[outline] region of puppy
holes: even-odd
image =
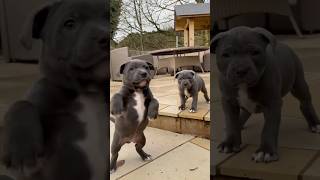
[[[33,86],[23,99],[13,104],[5,116],[5,133],[4,156],[1,160],[14,175],[16,180],[89,180],[106,179],[107,165],[107,129],[106,124],[107,114],[104,93],[104,85],[108,78],[107,58],[109,54],[107,34],[107,12],[104,1],[70,0],[50,3],[46,4],[34,13],[27,24],[25,33],[22,37],[22,43],[28,48],[32,48],[32,39],[40,39],[43,45],[40,60],[41,77]]]
[[[279,128],[281,117],[282,97],[289,92],[300,101],[300,108],[312,132],[320,133],[320,123],[313,106],[311,97],[308,86],[305,80],[302,64],[296,55],[287,45],[277,42],[276,38],[269,32],[262,28],[236,27],[226,32],[218,34],[212,41],[211,45],[217,56],[217,67],[220,73],[219,80],[220,87],[222,94],[222,104],[225,116],[226,133],[226,137],[219,147],[220,151],[225,153],[236,152],[240,150],[242,126],[253,113],[264,113],[265,122],[261,137],[261,145],[253,155],[252,159],[257,162],[266,162],[275,161],[279,158],[277,153]]]
[[[207,90],[205,86],[204,80],[193,71],[191,70],[185,70],[178,72],[175,76],[176,79],[178,79],[178,86],[179,90],[180,102],[181,102],[179,108],[180,110],[184,110],[186,108],[185,105],[186,102],[189,97],[192,97],[192,104],[190,110],[193,113],[197,111],[198,95],[198,91],[202,91],[207,102],[208,103],[210,103],[210,100],[208,96]]]
[[[157,100],[153,96],[150,90],[149,85],[151,78],[150,70],[154,70],[153,64],[140,60],[131,60],[130,62],[123,64],[120,68],[120,74],[123,74],[123,85],[120,91],[113,96],[111,100],[111,119],[115,124],[115,130],[111,150],[112,155],[110,165],[110,169],[111,173],[117,169],[116,162],[117,164],[118,153],[123,145],[126,143],[134,142],[137,152],[143,160],[147,160],[152,159],[150,155],[143,151],[143,147],[145,146],[146,140],[145,136],[143,132],[147,125],[150,119],[156,118],[158,114],[159,104]]]

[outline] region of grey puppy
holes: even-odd
[[[282,97],[289,92],[300,101],[300,109],[305,117],[311,131],[319,134],[320,130],[319,121],[313,106],[308,86],[305,80],[302,64],[295,54],[287,45],[277,42],[275,37],[268,31],[262,28],[236,27],[226,32],[218,34],[212,41],[212,46],[217,56],[217,67],[220,73],[219,82],[222,94],[222,104],[225,116],[226,132],[225,140],[218,146],[221,152],[227,153],[240,151],[241,137],[241,129],[252,113],[263,113],[265,121],[261,137],[261,145],[253,155],[252,159],[257,162],[266,162],[275,161],[279,158],[277,153],[278,143],[278,136],[281,117]]]
[[[107,111],[103,90],[108,78],[107,58],[109,54],[107,34],[107,12],[104,1],[70,0],[50,3],[46,4],[34,13],[27,25],[21,42],[28,48],[32,48],[32,39],[41,39],[43,46],[40,61],[41,78],[37,81],[23,99],[13,104],[5,116],[5,138],[3,163],[11,170],[17,180],[94,180],[107,178],[107,129],[106,125]]]
[[[198,96],[198,91],[202,91],[207,102],[208,103],[210,102],[204,80],[193,71],[191,70],[182,70],[175,75],[175,78],[178,79],[178,84],[180,100],[180,104],[179,108],[180,110],[184,110],[186,108],[185,104],[188,98],[192,96],[192,104],[190,110],[190,112],[196,112],[197,110]]]
[[[147,125],[148,125],[149,119],[154,119],[158,116],[159,103],[153,96],[149,86],[151,78],[151,71],[155,69],[152,64],[141,60],[136,59],[124,64],[120,68],[120,74],[123,74],[123,85],[120,91],[113,96],[111,100],[111,119],[115,124],[115,130],[111,150],[112,155],[110,165],[110,172],[114,172],[117,168],[117,163],[118,153],[123,145],[126,143],[134,142],[137,152],[143,160],[150,160],[151,156],[142,150],[146,143],[146,139],[143,132]]]

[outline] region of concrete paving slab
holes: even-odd
[[[178,117],[178,114],[182,111],[178,109],[178,106],[169,105],[168,107],[164,108],[159,111],[159,115],[174,117]]]
[[[200,138],[196,138],[190,141],[190,142],[206,149],[210,151],[210,140],[208,139]]]
[[[187,143],[175,149],[160,157],[156,160],[151,162],[131,173],[120,179],[122,180],[143,179],[162,180],[177,179],[192,180],[206,180],[210,179],[209,167],[210,163],[210,155],[209,151],[205,149],[191,143]]]
[[[145,131],[146,140],[147,140],[144,150],[151,155],[155,159],[161,155],[188,141],[189,141],[195,137],[188,135],[184,135],[158,129],[154,128],[147,127]],[[124,145],[119,153],[119,156],[118,160],[125,160],[125,164],[117,169],[117,171],[110,176],[111,179],[115,179],[124,175],[142,166],[148,162],[142,161],[136,151],[133,143]],[[110,143],[113,139],[114,128],[114,124],[110,122]]]
[[[197,111],[198,112],[193,113],[189,112],[189,109],[186,109],[181,112],[181,114],[180,112],[178,116],[182,118],[188,118],[193,119],[204,120],[204,116],[208,113],[209,110],[207,108],[203,108],[199,107]]]
[[[299,150],[295,149],[281,148],[279,152],[280,156],[280,160],[276,162],[265,164],[267,163],[256,163],[251,160],[251,156],[257,148],[256,146],[248,146],[240,152],[234,156],[225,161],[222,165],[219,166],[220,172],[223,176],[224,175],[239,177],[244,177],[261,179],[266,180],[297,180],[300,173],[312,158],[316,155],[317,151],[309,150]]]
[[[316,158],[303,174],[302,177],[303,180],[319,180],[320,178],[320,156],[319,151]]]
[[[210,121],[210,111],[205,115],[204,120],[206,121]]]

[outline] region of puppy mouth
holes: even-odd
[[[148,86],[150,81],[149,79],[144,79],[142,80],[134,83],[134,84],[136,88],[143,88]]]

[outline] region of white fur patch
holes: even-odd
[[[184,93],[187,97],[191,97],[190,93],[188,92],[187,88],[184,89]]]
[[[248,96],[247,89],[247,85],[245,84],[241,84],[239,87],[238,96],[238,100],[240,104],[240,106],[244,108],[251,113],[254,113],[256,111],[257,103],[251,100]]]
[[[105,133],[106,129],[105,123],[106,125],[106,118],[107,114],[105,114],[103,98],[100,97],[80,96],[78,100],[81,104],[82,108],[77,114],[79,119],[85,126],[86,137],[82,140],[77,143],[85,154],[88,159],[90,167],[92,172],[92,176],[90,180],[103,179],[106,171],[106,162],[105,160],[106,156],[105,152],[107,147],[103,146],[107,143],[105,143],[106,134]]]
[[[145,104],[145,98],[142,92],[135,92],[134,94],[134,98],[136,102],[136,106],[135,104],[134,108],[137,112],[138,116],[138,120],[140,123],[143,119],[143,118],[145,111],[145,107],[144,102]]]

